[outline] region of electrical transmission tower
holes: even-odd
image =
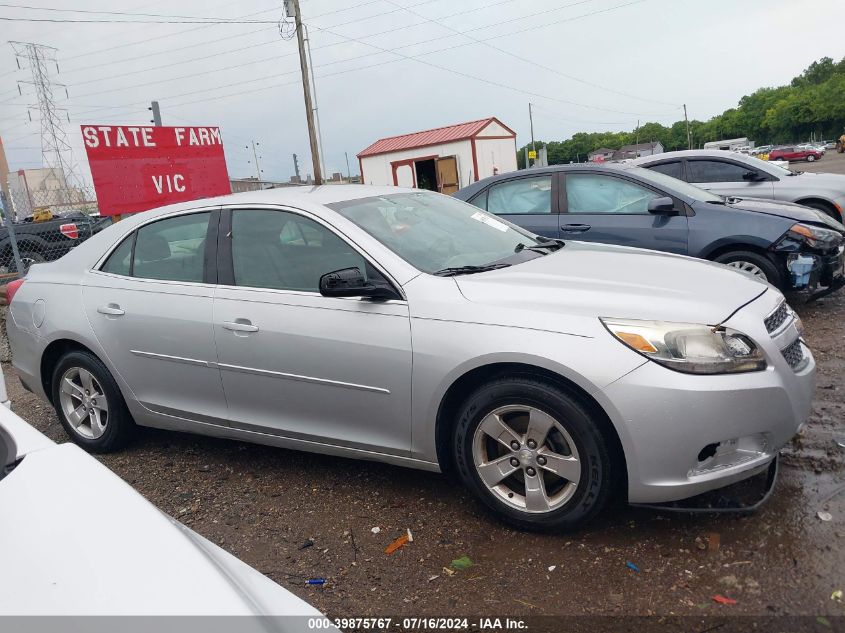
[[[64,188],[64,203],[73,203],[80,197],[82,182],[77,173],[72,150],[64,125],[63,118],[69,120],[66,110],[58,106],[53,92],[57,89],[64,91],[67,98],[67,90],[65,85],[54,82],[50,76],[54,66],[57,75],[59,70],[56,56],[57,48],[29,42],[21,42],[11,41],[12,46],[19,68],[30,71],[31,77],[29,81],[21,80],[17,83],[32,85],[38,103],[30,107],[38,110],[41,130],[41,142],[43,166],[52,169],[54,174]]]

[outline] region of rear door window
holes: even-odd
[[[684,180],[683,165],[681,161],[672,161],[649,166],[648,169],[661,173],[674,178]]]
[[[749,171],[748,167],[725,161],[709,160],[690,160],[687,165],[689,176],[689,182],[696,183],[723,182],[747,182],[742,176]]]
[[[487,193],[486,210],[491,213],[502,215],[513,214],[551,214],[552,207],[551,203],[552,175],[522,178],[507,181],[490,187]]]
[[[132,252],[135,235],[134,233],[126,237],[123,241],[112,253],[103,265],[101,270],[108,273],[127,276],[131,275],[131,262]]]
[[[132,261],[132,276],[140,278],[163,280],[198,282],[203,282],[204,259],[210,212],[204,212],[160,220],[144,226],[138,230]]]

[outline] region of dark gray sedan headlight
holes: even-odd
[[[668,368],[685,373],[709,375],[757,371],[765,369],[767,365],[763,353],[753,341],[743,333],[729,328],[699,324],[601,318],[602,322],[612,335],[625,345],[649,359]]]
[[[845,239],[841,233],[835,230],[825,228],[807,224],[797,223],[791,227],[788,233],[791,237],[803,243],[812,248],[824,250],[839,246],[845,242]]]

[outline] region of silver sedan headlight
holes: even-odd
[[[602,318],[601,321],[611,334],[625,345],[649,359],[670,369],[685,373],[708,375],[757,371],[765,369],[767,365],[763,353],[751,339],[741,332],[720,326],[716,327],[700,324]]]

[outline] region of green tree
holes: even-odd
[[[837,63],[827,56],[810,65],[788,85],[777,87],[763,87],[740,99],[738,105],[706,121],[693,120],[689,123],[694,148],[704,143],[728,138],[747,137],[761,144],[794,142],[809,139],[813,134],[817,138],[836,138],[845,130],[845,57]],[[668,151],[687,148],[687,130],[685,121],[680,120],[668,126],[650,121],[629,132],[580,132],[563,141],[536,142],[537,148],[547,147],[549,164],[560,164],[572,161],[585,161],[588,153],[601,147],[617,149],[638,139],[642,142],[660,141]],[[524,147],[519,150],[517,160],[520,168],[524,168]]]

